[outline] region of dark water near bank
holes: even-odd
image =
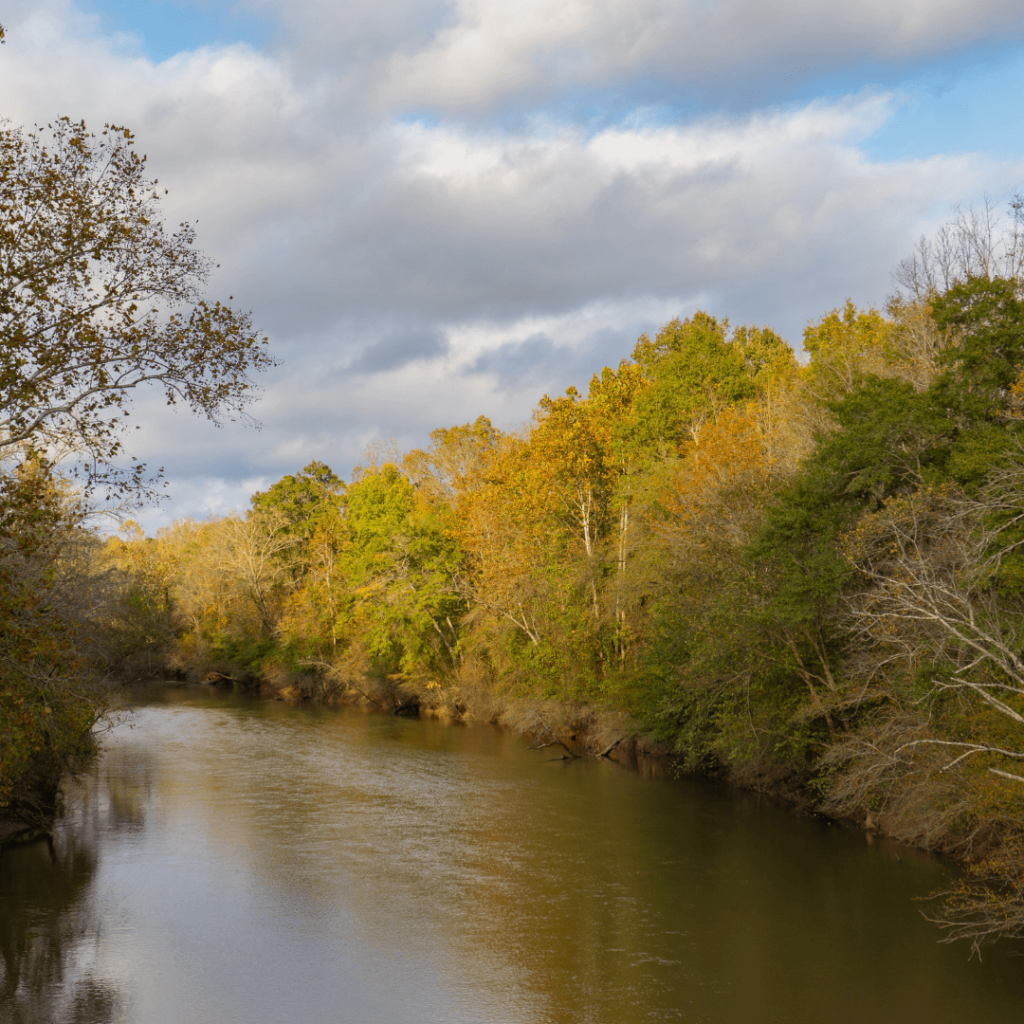
[[[94,778],[77,787],[55,842],[0,854],[0,1023],[267,1024],[274,1022],[385,1024],[725,1022],[987,1022],[1024,1021],[1024,961],[1007,945],[969,963],[965,946],[942,946],[912,898],[943,884],[942,866],[926,857],[702,783],[651,779],[599,762],[551,763],[520,741],[492,730],[237,700],[194,688],[168,688],[112,735]]]

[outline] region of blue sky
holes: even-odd
[[[898,83],[899,106],[893,118],[866,141],[865,149],[873,159],[888,160],[909,157],[924,157],[955,152],[985,152],[1002,159],[1015,159],[1024,147],[1024,107],[1020,100],[1024,77],[1024,47],[1018,44],[977,50],[960,58],[939,63],[924,69]]]
[[[206,45],[215,46],[239,42],[260,48],[273,30],[269,21],[241,11],[233,0],[94,0],[81,5],[83,10],[98,13],[102,28],[109,33],[123,32],[135,37],[142,51],[155,61],[162,61],[179,53]]]
[[[43,122],[61,114],[130,125],[168,195],[167,219],[198,221],[200,245],[221,264],[210,284],[211,298],[232,294],[268,332],[283,364],[263,380],[259,433],[233,424],[219,431],[140,395],[131,451],[166,472],[173,501],[145,521],[151,527],[177,514],[214,514],[245,503],[250,492],[318,458],[346,475],[367,444],[394,437],[400,448],[423,443],[430,429],[488,414],[503,428],[523,423],[542,394],[585,385],[593,372],[628,355],[638,333],[701,308],[737,323],[769,324],[798,346],[805,325],[850,298],[862,306],[884,304],[896,263],[962,203],[1003,202],[1024,183],[1024,5],[1014,0],[861,0],[857,5],[814,0],[350,0],[0,0],[8,41],[0,53],[2,111],[15,123]]]

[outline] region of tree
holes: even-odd
[[[462,494],[457,504],[456,538],[465,556],[465,566],[459,573],[459,587],[470,607],[480,635],[488,637],[487,645],[493,657],[495,650],[508,647],[506,630],[510,627],[519,640],[527,639],[536,652],[548,640],[546,614],[552,607],[567,605],[566,591],[573,589],[561,557],[565,553],[557,514],[564,510],[549,491],[537,488],[530,446],[522,437],[504,435],[488,448],[476,486]]]
[[[980,207],[954,207],[954,217],[941,227],[933,239],[922,238],[913,254],[901,261],[892,277],[902,298],[926,303],[972,278],[1003,277],[1020,281],[1024,274],[1024,196],[1018,193],[1011,196],[1007,217],[1000,217],[993,201],[986,198]]]
[[[313,461],[297,474],[285,476],[266,491],[253,494],[251,501],[254,509],[264,512],[277,511],[288,521],[285,531],[308,542],[324,519],[336,515],[344,502],[345,485],[324,462]]]
[[[194,246],[195,232],[187,222],[171,233],[162,224],[158,183],[146,176],[146,159],[137,155],[129,129],[108,124],[98,135],[65,117],[35,132],[0,126],[0,458],[16,458],[27,448],[56,458],[73,456],[86,483],[124,494],[147,492],[142,466],[119,470],[131,391],[147,383],[162,388],[168,405],[182,402],[215,422],[242,414],[254,391],[249,374],[275,364],[247,314],[200,297],[212,264]]]
[[[636,414],[637,398],[649,383],[638,364],[622,359],[617,370],[605,367],[599,375],[595,374],[589,384],[588,399],[607,436],[605,457],[617,476],[613,486],[613,499],[617,507],[617,533],[615,545],[616,579],[614,585],[614,616],[619,633],[618,641],[620,660],[625,656],[626,611],[622,599],[622,585],[626,570],[631,541],[630,517],[633,498],[634,478],[639,462],[638,432],[642,429]]]
[[[465,605],[453,582],[459,555],[453,540],[405,474],[394,464],[386,463],[378,468],[364,471],[349,487],[348,546],[340,559],[354,599],[352,611],[353,627],[378,671],[388,674],[399,673],[451,671],[458,662],[458,622]]]
[[[482,477],[496,447],[500,445],[504,435],[492,425],[488,417],[480,416],[474,422],[435,430],[430,433],[431,444],[428,450],[413,450],[403,459],[403,468],[416,487],[439,509],[443,507],[453,510],[464,496],[481,485]]]
[[[935,383],[957,419],[969,423],[988,420],[1003,421],[1019,411],[1012,387],[1021,375],[1024,362],[1024,307],[1018,282],[1008,278],[970,277],[930,303],[932,316],[939,328],[946,331],[949,341],[938,357],[940,364],[949,368]]]
[[[697,312],[692,319],[671,321],[659,331],[653,342],[645,335],[640,338],[633,352],[633,358],[650,384],[636,395],[636,408],[639,431],[647,445],[669,451],[686,437],[695,435],[707,420],[729,405],[755,397],[755,388],[742,349],[730,344],[727,337],[728,321],[721,322],[703,312]]]
[[[244,518],[232,516],[222,521],[218,539],[219,543],[213,554],[216,567],[227,576],[241,584],[257,611],[264,634],[267,638],[273,634],[275,622],[272,606],[275,592],[289,578],[288,566],[281,556],[295,546],[297,540],[287,532],[287,521],[280,511],[254,509]]]
[[[869,373],[885,377],[890,347],[891,324],[876,310],[859,311],[848,298],[842,310],[834,309],[816,324],[810,325],[805,329],[803,347],[811,358],[805,377],[811,393],[820,400],[837,400],[855,390],[864,374]]]
[[[974,701],[1012,722],[1009,741],[1021,747],[1020,727],[1024,725],[1024,660],[1021,656],[1020,552],[1024,519],[1022,448],[1019,443],[1005,466],[993,470],[975,497],[953,484],[921,491],[886,506],[860,523],[848,542],[849,555],[865,587],[847,598],[849,620],[859,647],[879,664],[898,664],[927,683],[930,697],[958,694],[957,710]],[[1024,749],[1009,750],[985,733],[984,723],[969,736],[910,739],[894,751],[894,757],[922,746],[948,747],[952,759],[943,771],[977,754],[997,756],[989,772],[1024,784],[1024,775],[1008,772],[1000,758],[1024,762]]]
[[[859,729],[826,754],[834,779],[829,796],[832,811],[844,813],[853,805],[872,807],[894,833],[916,843],[936,834],[968,864],[968,872],[947,894],[949,901],[935,916],[951,938],[968,938],[976,949],[997,937],[1024,934],[1024,802],[1024,660],[1021,656],[1024,616],[1019,583],[1024,516],[1024,449],[1018,444],[1003,466],[995,468],[972,496],[954,484],[923,490],[886,504],[878,513],[864,518],[846,544],[861,587],[845,597],[856,672],[864,682],[861,694],[869,711]]]
[[[15,808],[25,820],[38,824],[53,807],[62,774],[83,764],[92,748],[90,732],[96,717],[99,694],[81,637],[81,596],[93,597],[95,580],[82,573],[67,572],[67,550],[74,546],[82,509],[73,494],[52,477],[45,465],[29,461],[7,474],[0,474],[0,808]]]
[[[98,681],[117,665],[95,640],[97,582],[68,568],[93,539],[81,528],[86,495],[97,489],[129,501],[141,501],[153,491],[142,464],[125,469],[123,443],[133,390],[148,383],[161,388],[169,405],[179,402],[215,421],[242,415],[254,389],[249,375],[274,364],[249,315],[200,296],[212,265],[194,246],[195,233],[187,222],[170,232],[161,221],[158,182],[149,179],[129,129],[108,124],[98,135],[63,117],[32,133],[0,123],[0,638],[0,806],[37,816],[50,809],[62,774],[80,765],[93,747],[91,730],[103,706]],[[54,469],[62,458],[72,462],[71,481]]]
[[[529,466],[535,493],[547,493],[565,519],[571,535],[575,535],[582,543],[595,623],[600,617],[595,559],[597,546],[607,514],[607,500],[615,466],[609,464],[609,436],[595,403],[582,398],[574,387],[570,387],[562,398],[543,397],[535,414],[536,424],[529,438],[530,455]]]

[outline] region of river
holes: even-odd
[[[649,778],[604,761],[560,762],[495,729],[242,699],[201,687],[163,686],[108,736],[96,771],[69,788],[68,809],[52,841],[0,853],[1,1024],[557,1024],[894,1022],[1020,1024],[1024,1011],[1024,945],[1005,943],[970,962],[967,947],[940,945],[917,900],[944,884],[944,866],[933,858],[860,832],[793,815],[767,801],[695,780]]]

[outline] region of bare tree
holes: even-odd
[[[922,237],[914,253],[900,262],[892,277],[898,291],[905,299],[926,301],[973,277],[1003,277],[1019,281],[1024,280],[1024,195],[1017,193],[1009,200],[1007,213],[1001,216],[995,201],[987,196],[980,206],[954,207],[954,217],[940,228],[933,239]]]
[[[284,530],[288,523],[286,517],[276,511],[264,512],[253,510],[243,518],[236,515],[227,518],[221,522],[212,554],[214,565],[220,572],[242,584],[257,610],[263,629],[268,636],[274,631],[274,618],[272,613],[273,591],[290,577],[284,554],[297,543],[297,539]]]
[[[875,533],[864,541],[854,561],[867,587],[849,601],[849,621],[861,652],[875,658],[875,671],[899,663],[906,669],[930,667],[931,695],[954,694],[994,711],[1018,727],[1024,727],[1024,660],[1020,655],[1022,618],[1018,607],[999,598],[997,586],[1001,565],[1024,543],[1018,532],[1024,521],[1024,461],[1014,460],[1004,469],[992,474],[986,487],[974,499],[951,487],[935,492],[924,492],[892,504],[875,519]],[[950,755],[941,770],[946,771],[979,754],[994,760],[987,770],[1001,778],[1024,784],[1024,775],[1007,770],[1011,763],[1024,761],[1024,732],[1014,748],[980,737],[965,739],[930,735],[905,741],[889,752],[893,759],[910,757],[923,747],[942,747]]]
[[[854,636],[847,671],[862,678],[860,727],[831,746],[821,765],[833,780],[826,805],[835,813],[867,812],[868,825],[885,818],[884,829],[900,838],[956,854],[971,870],[942,895],[946,902],[927,916],[946,930],[947,940],[967,939],[975,949],[997,937],[1024,935],[1024,696],[1024,603],[1008,589],[1024,540],[1024,445],[1001,468],[992,472],[978,493],[972,496],[951,485],[895,501],[860,525],[850,541],[851,556],[864,587],[847,601],[847,622]]]

